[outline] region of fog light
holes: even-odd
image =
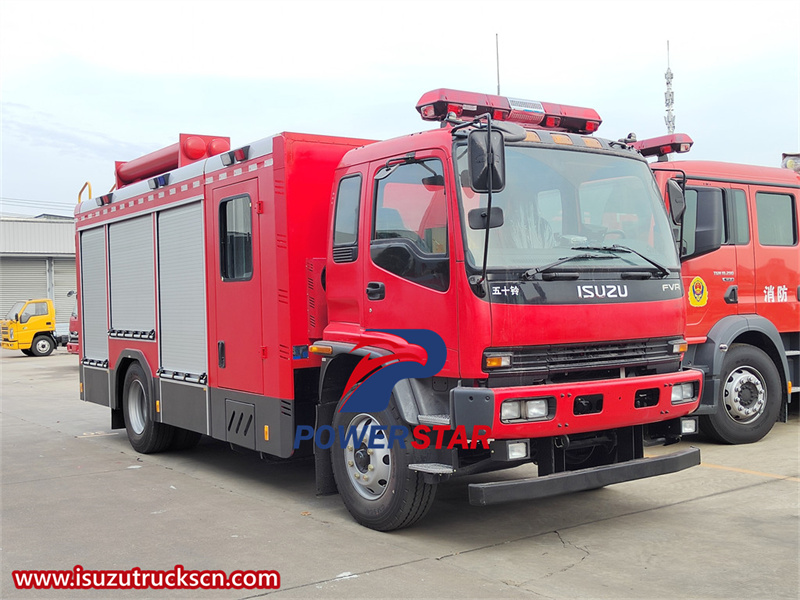
[[[521,403],[518,401],[507,401],[502,403],[501,408],[501,421],[507,421],[520,419],[521,415]]]
[[[508,460],[516,460],[523,459],[528,457],[528,444],[525,440],[521,442],[517,442],[509,443],[507,447],[508,451]]]
[[[547,417],[548,413],[548,404],[546,399],[538,399],[534,400],[529,400],[525,402],[526,418],[529,420],[539,420]]]
[[[696,418],[686,418],[681,420],[681,434],[684,435],[696,434],[698,431],[698,423]]]

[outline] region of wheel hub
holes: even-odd
[[[724,384],[723,397],[725,408],[729,417],[738,423],[745,424],[755,421],[763,414],[766,406],[766,400],[765,383],[760,373],[751,367],[742,367],[732,372]]]
[[[381,424],[370,414],[360,414],[352,419],[347,429],[346,445],[343,449],[345,465],[349,481],[360,495],[368,500],[377,500],[385,493],[391,475],[392,455],[384,429],[376,429]],[[356,448],[353,444],[360,444]]]

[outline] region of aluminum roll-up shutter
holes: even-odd
[[[76,266],[74,258],[53,258],[54,266],[54,302],[56,313],[56,324],[67,326],[76,301],[75,297],[68,297],[67,294],[71,291],[76,290]]]
[[[81,342],[84,358],[100,360],[108,359],[107,285],[106,276],[106,256],[105,231],[103,227],[82,232],[80,240],[81,246],[81,276],[82,328]]]
[[[47,268],[46,259],[42,258],[12,257],[2,257],[0,261],[0,318],[4,318],[15,302],[31,299],[47,297]]]
[[[206,305],[203,212],[200,202],[161,212],[158,216],[159,290],[160,302],[159,306],[161,354],[161,367],[167,370],[199,375],[207,373]]]
[[[130,331],[149,331],[155,329],[155,289],[152,217],[149,215],[109,225],[111,329]]]

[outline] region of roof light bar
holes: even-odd
[[[594,133],[603,121],[593,109],[484,94],[441,88],[422,95],[416,107],[424,121],[443,121],[453,117],[463,120],[474,118],[490,112],[494,119],[514,122],[526,127],[576,133]]]
[[[635,142],[631,145],[645,157],[654,156],[662,157],[670,153],[683,153],[688,152],[693,144],[693,140],[688,135],[677,133],[648,139]]]

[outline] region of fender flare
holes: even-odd
[[[341,397],[331,393],[331,387],[325,384],[331,382],[329,375],[329,369],[333,366],[345,369],[348,377],[355,364],[342,366],[341,359],[345,356],[358,357],[358,361],[365,356],[385,356],[394,354],[388,350],[369,346],[356,347],[355,343],[329,342],[319,342],[334,349],[332,355],[323,359],[320,373],[319,390],[319,396],[320,404],[338,403]],[[419,423],[418,417],[420,413],[419,405],[413,388],[408,380],[400,380],[393,389],[396,405],[400,413],[401,418],[408,424],[415,425]],[[333,388],[338,390],[338,385]]]
[[[788,399],[786,385],[789,369],[784,346],[779,333],[774,324],[765,317],[750,315],[732,315],[724,317],[711,328],[704,343],[689,348],[694,350],[689,358],[690,366],[704,370],[707,384],[703,393],[704,399],[701,405],[716,406],[718,394],[719,381],[727,349],[734,343],[748,343],[765,351],[775,363],[782,381],[782,398],[784,403]],[[753,343],[756,336],[762,343]],[[711,402],[705,395],[712,394]]]
[[[144,355],[141,351],[133,349],[124,349],[117,357],[112,373],[113,387],[112,385],[111,406],[112,410],[117,409],[122,410],[122,388],[124,384],[124,377],[127,370],[127,364],[134,362],[138,362],[145,374],[147,380],[149,397],[154,403],[158,398],[157,389],[154,376]],[[124,370],[119,368],[123,363],[126,367]],[[155,413],[159,417],[157,421],[160,421],[160,413]]]

